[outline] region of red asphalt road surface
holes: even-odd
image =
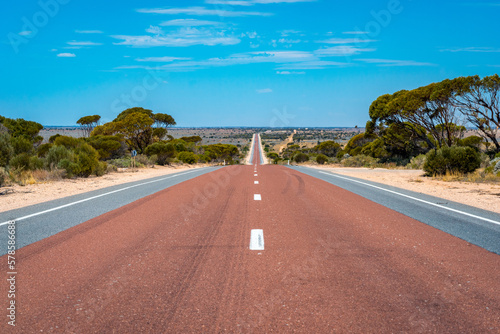
[[[220,333],[288,333],[500,333],[500,256],[468,243],[330,184],[282,166],[258,165],[256,177],[253,165],[226,167],[169,188],[21,249],[17,253],[18,260],[16,328],[7,325],[7,283],[4,279],[1,286],[3,305],[2,333]],[[264,229],[264,251],[249,251],[251,229]],[[3,274],[7,272],[5,256],[0,259]],[[262,194],[262,201],[254,201],[254,194]]]

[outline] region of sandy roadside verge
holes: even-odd
[[[66,179],[24,186],[15,185],[13,186],[0,188],[1,192],[2,190],[8,193],[0,196],[0,212],[2,212],[57,199],[83,193],[116,185],[170,174],[200,167],[180,166],[167,167],[161,166],[155,166],[154,168],[126,169],[108,174],[101,177],[94,177],[74,179]]]
[[[419,170],[401,170],[358,168],[326,167],[321,166],[307,166],[333,172],[339,174],[358,178],[376,182],[416,192],[430,195],[471,206],[490,211],[495,212],[500,214],[500,184],[459,182],[453,181],[451,182],[439,181],[432,178],[423,176],[423,171]]]

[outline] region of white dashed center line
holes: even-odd
[[[259,184],[259,181],[254,181],[254,184]]]
[[[261,200],[261,195],[259,194],[254,194],[254,200],[259,201]]]
[[[250,246],[250,250],[264,250],[264,241],[263,230],[261,229],[253,229],[251,231]]]

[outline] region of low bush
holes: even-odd
[[[7,133],[0,132],[0,167],[6,167],[8,164],[14,153],[14,150],[11,144],[10,139],[10,135]]]
[[[9,178],[8,174],[3,167],[0,167],[0,187],[6,186]]]
[[[52,146],[47,153],[46,158],[46,163],[49,168],[52,169],[58,166],[60,161],[64,159],[66,159],[70,160],[73,154],[70,150],[63,146]]]
[[[78,164],[68,159],[62,159],[58,164],[57,168],[63,169],[67,172],[65,176],[70,178],[80,174],[81,170]]]
[[[426,159],[426,156],[423,154],[418,155],[418,156],[411,158],[410,163],[406,166],[412,169],[423,169]]]
[[[172,143],[157,142],[150,145],[145,149],[145,153],[149,156],[156,155],[158,164],[163,165],[169,164],[176,155],[176,149]]]
[[[309,160],[309,156],[307,154],[300,152],[295,155],[293,159],[296,163],[300,163],[305,162]]]
[[[458,147],[455,146],[451,147],[445,147],[438,149],[434,149],[428,152],[426,156],[426,161],[423,168],[427,175],[444,175],[447,173],[462,173],[464,174],[473,172],[480,167],[481,161],[480,155],[474,148],[468,147]]]
[[[192,152],[184,151],[185,152],[180,152],[177,157],[178,159],[184,163],[191,164],[192,164],[196,163],[198,159],[197,155]]]
[[[369,156],[363,155],[359,154],[361,155],[351,156],[346,157],[340,162],[346,167],[362,167],[373,168],[377,167],[377,159],[374,158]]]
[[[10,161],[9,165],[10,169],[19,171],[26,170],[24,171],[30,170],[30,155],[26,153],[20,153],[12,158]]]
[[[319,154],[316,158],[316,162],[321,165],[326,163],[327,161],[328,163],[328,158],[327,156],[323,154]]]

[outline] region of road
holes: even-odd
[[[253,165],[224,167],[195,177],[103,214],[18,250],[16,311],[17,331],[25,333],[45,332],[106,333],[200,333],[238,332],[245,333],[289,332],[312,333],[400,333],[499,333],[500,326],[500,256],[357,194],[332,184],[334,177],[324,174],[328,182],[304,173],[310,171],[282,166],[259,165],[260,152],[254,152]],[[8,272],[6,256],[0,259],[3,273]],[[5,280],[0,291],[8,291]],[[4,318],[3,329],[8,327]]]

